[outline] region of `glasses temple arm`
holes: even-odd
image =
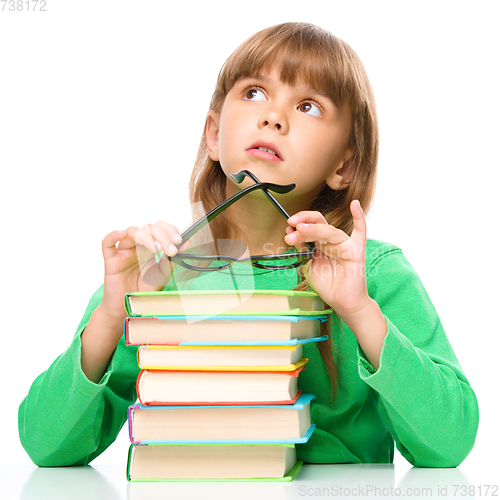
[[[242,170],[235,174],[233,173],[229,174],[236,182],[241,183],[246,175],[249,177],[256,183],[260,183],[260,180],[251,172],[247,170]],[[284,208],[270,192],[266,188],[261,188],[264,193],[273,204],[283,215],[287,220],[291,217]],[[314,247],[311,243],[305,242],[306,245],[311,251]]]
[[[216,217],[223,211],[231,205],[250,192],[259,189],[265,190],[269,189],[276,192],[286,193],[292,190],[295,186],[294,184],[286,185],[281,185],[270,183],[259,183],[246,188],[226,200],[221,204],[210,211],[203,217],[181,234],[182,242],[178,246],[180,245],[203,227]]]
[[[245,176],[249,177],[256,183],[261,184],[260,180],[251,172],[247,170],[242,170],[236,174],[230,173],[231,176],[236,182],[241,183]],[[270,192],[266,188],[261,188],[264,193],[273,204],[283,215],[287,219],[291,217],[284,208]]]

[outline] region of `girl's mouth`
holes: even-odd
[[[276,156],[278,156],[272,149],[264,147],[258,147],[260,148],[256,148],[263,151],[266,151],[275,155]]]
[[[273,148],[271,144],[268,145],[256,144],[246,151],[253,156],[267,161],[276,162],[281,162],[282,160],[279,153],[275,147]]]

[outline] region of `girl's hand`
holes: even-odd
[[[174,268],[168,259],[161,259],[159,266],[156,262],[155,254],[163,249],[169,255],[177,254],[177,248],[171,245],[176,242],[180,242],[180,236],[176,227],[163,222],[159,222],[153,225],[147,225],[141,229],[130,227],[124,231],[112,231],[102,240],[102,250],[105,266],[105,272],[102,302],[93,312],[81,336],[81,364],[82,370],[89,380],[98,383],[104,374],[123,332],[123,324],[126,314],[124,303],[124,294],[135,292],[161,290],[168,282]],[[152,279],[143,280],[144,270],[152,274]],[[185,248],[189,241],[180,248]]]
[[[303,242],[314,242],[318,250],[316,257],[308,262],[304,267],[304,272],[307,280],[311,286],[326,303],[331,306],[340,317],[346,321],[349,316],[355,316],[361,311],[368,306],[371,300],[367,291],[365,267],[365,249],[367,237],[365,218],[359,201],[354,200],[350,207],[354,222],[354,228],[351,236],[327,223],[322,214],[315,211],[302,211],[291,217],[288,221],[291,226],[287,227],[285,239],[287,244],[296,246],[302,250],[307,250]]]
[[[328,224],[319,212],[309,211],[299,212],[289,219],[289,223],[295,227],[287,227],[286,242],[305,250],[304,242],[314,241],[318,249],[318,255],[304,266],[304,273],[310,285],[318,294],[342,319],[355,335],[364,354],[374,368],[378,369],[382,349],[387,330],[386,321],[377,303],[368,296],[366,278],[365,249],[367,237],[366,232],[366,224],[363,211],[358,200],[354,200],[350,206],[354,222],[354,229],[350,237],[344,232]]]
[[[171,257],[179,251],[175,245],[182,241],[179,232],[175,226],[164,222],[158,222],[153,225],[149,224],[140,229],[136,227],[130,227],[124,231],[114,231],[105,236],[102,242],[102,250],[105,266],[105,271],[103,297],[100,308],[105,317],[114,322],[123,322],[126,316],[124,305],[124,297],[125,293],[162,290],[169,280],[173,269],[173,264],[167,259],[161,259],[159,264],[156,263],[155,254],[162,251]],[[182,245],[181,249],[185,249],[189,244],[189,240]]]

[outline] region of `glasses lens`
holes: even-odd
[[[238,240],[223,240],[221,239],[216,242],[211,242],[189,248],[186,252],[172,259],[185,267],[192,270],[206,271],[227,269],[238,261],[248,256],[248,249],[245,243]]]
[[[247,245],[239,240],[218,240],[216,244],[212,242],[190,247],[186,252],[177,255],[170,259],[185,268],[195,271],[214,271],[227,269],[236,264],[240,265],[242,264],[251,265],[255,268],[267,270],[293,269],[305,264],[313,256],[313,252],[298,252],[294,251],[289,254],[249,257]]]
[[[260,269],[289,269],[299,267],[302,263],[302,259],[295,257],[293,258],[285,259],[281,259],[278,261],[274,261],[270,259],[263,259],[252,262],[252,265]]]
[[[203,271],[220,270],[226,269],[232,265],[235,262],[218,258],[216,259],[208,259],[205,257],[199,256],[195,256],[191,258],[183,256],[178,262],[180,264],[184,267],[188,269],[199,271]]]
[[[285,254],[270,256],[267,258],[252,259],[252,265],[257,268],[264,269],[289,269],[296,268],[303,265],[315,255],[312,251],[306,252],[292,252],[288,258]]]

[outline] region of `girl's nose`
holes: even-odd
[[[275,108],[273,109],[267,109],[262,115],[260,121],[260,126],[263,127],[275,128],[282,134],[286,134],[289,128],[289,124],[287,118],[284,113],[279,110]]]

